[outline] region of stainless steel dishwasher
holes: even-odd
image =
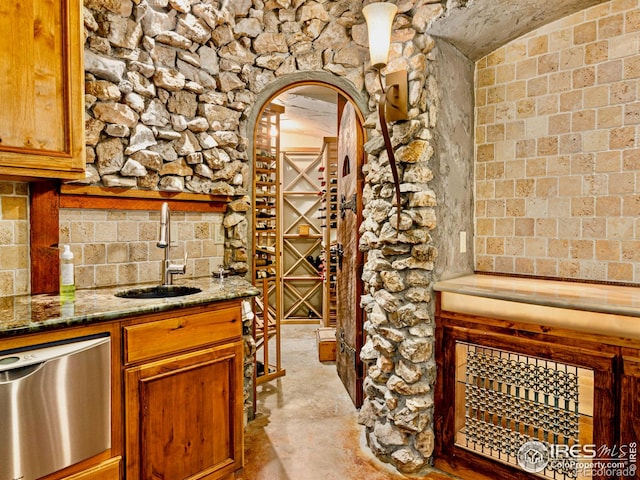
[[[62,343],[36,345],[32,348],[0,352],[0,480],[33,480],[66,467],[111,448],[110,337],[101,336],[97,338],[84,338]]]

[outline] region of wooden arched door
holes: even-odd
[[[362,290],[362,275],[363,256],[358,247],[359,237],[358,232],[362,217],[362,204],[363,176],[361,170],[364,155],[363,144],[363,129],[352,104],[347,102],[340,117],[338,143],[338,174],[337,191],[338,201],[337,246],[339,260],[336,275],[336,292],[337,300],[336,331],[337,349],[336,362],[338,374],[356,407],[361,407],[363,400],[363,380],[364,368],[359,354],[363,344],[363,313],[359,303]]]

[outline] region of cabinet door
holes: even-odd
[[[243,455],[242,430],[243,426],[242,341],[185,354],[131,368],[125,370],[126,408],[126,430],[127,476],[128,480],[145,479],[184,479],[197,478],[216,479],[221,478],[242,467]]]
[[[640,358],[636,358],[623,356],[623,372],[621,386],[621,399],[620,410],[621,418],[620,422],[621,428],[621,437],[620,444],[629,447],[630,454],[636,454],[633,458],[635,467],[638,467],[638,462],[637,451],[640,440]],[[640,472],[636,470],[636,474],[633,478],[640,478]],[[634,446],[635,452],[631,451],[632,446]]]
[[[482,330],[456,326],[445,326],[440,328],[436,356],[440,359],[435,419],[436,435],[441,440],[435,466],[468,479],[494,479],[527,480],[535,477],[523,469],[516,454],[527,440],[536,440],[552,444],[616,446],[615,411],[615,352],[557,344]],[[559,464],[551,463],[536,472],[535,478],[564,479],[585,478]],[[601,480],[610,477],[592,477]]]
[[[83,90],[84,74],[82,56],[82,6],[79,0],[45,1],[41,0],[0,1],[0,104],[0,175],[72,178],[81,176],[85,168],[84,149],[84,99]]]

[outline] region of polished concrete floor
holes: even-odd
[[[453,477],[434,471],[423,477],[403,476],[386,464],[374,458],[364,443],[362,426],[357,424],[357,412],[337,375],[334,363],[320,363],[318,360],[314,325],[283,325],[282,330],[282,362],[287,375],[258,387],[257,416],[248,425],[245,432],[245,467],[242,472],[236,475],[237,480],[390,480],[412,478],[422,478],[430,480],[449,480]]]

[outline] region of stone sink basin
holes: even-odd
[[[173,297],[189,295],[201,292],[201,289],[196,287],[173,285],[158,285],[144,288],[135,288],[115,293],[115,296],[122,298],[137,299],[152,299]]]

